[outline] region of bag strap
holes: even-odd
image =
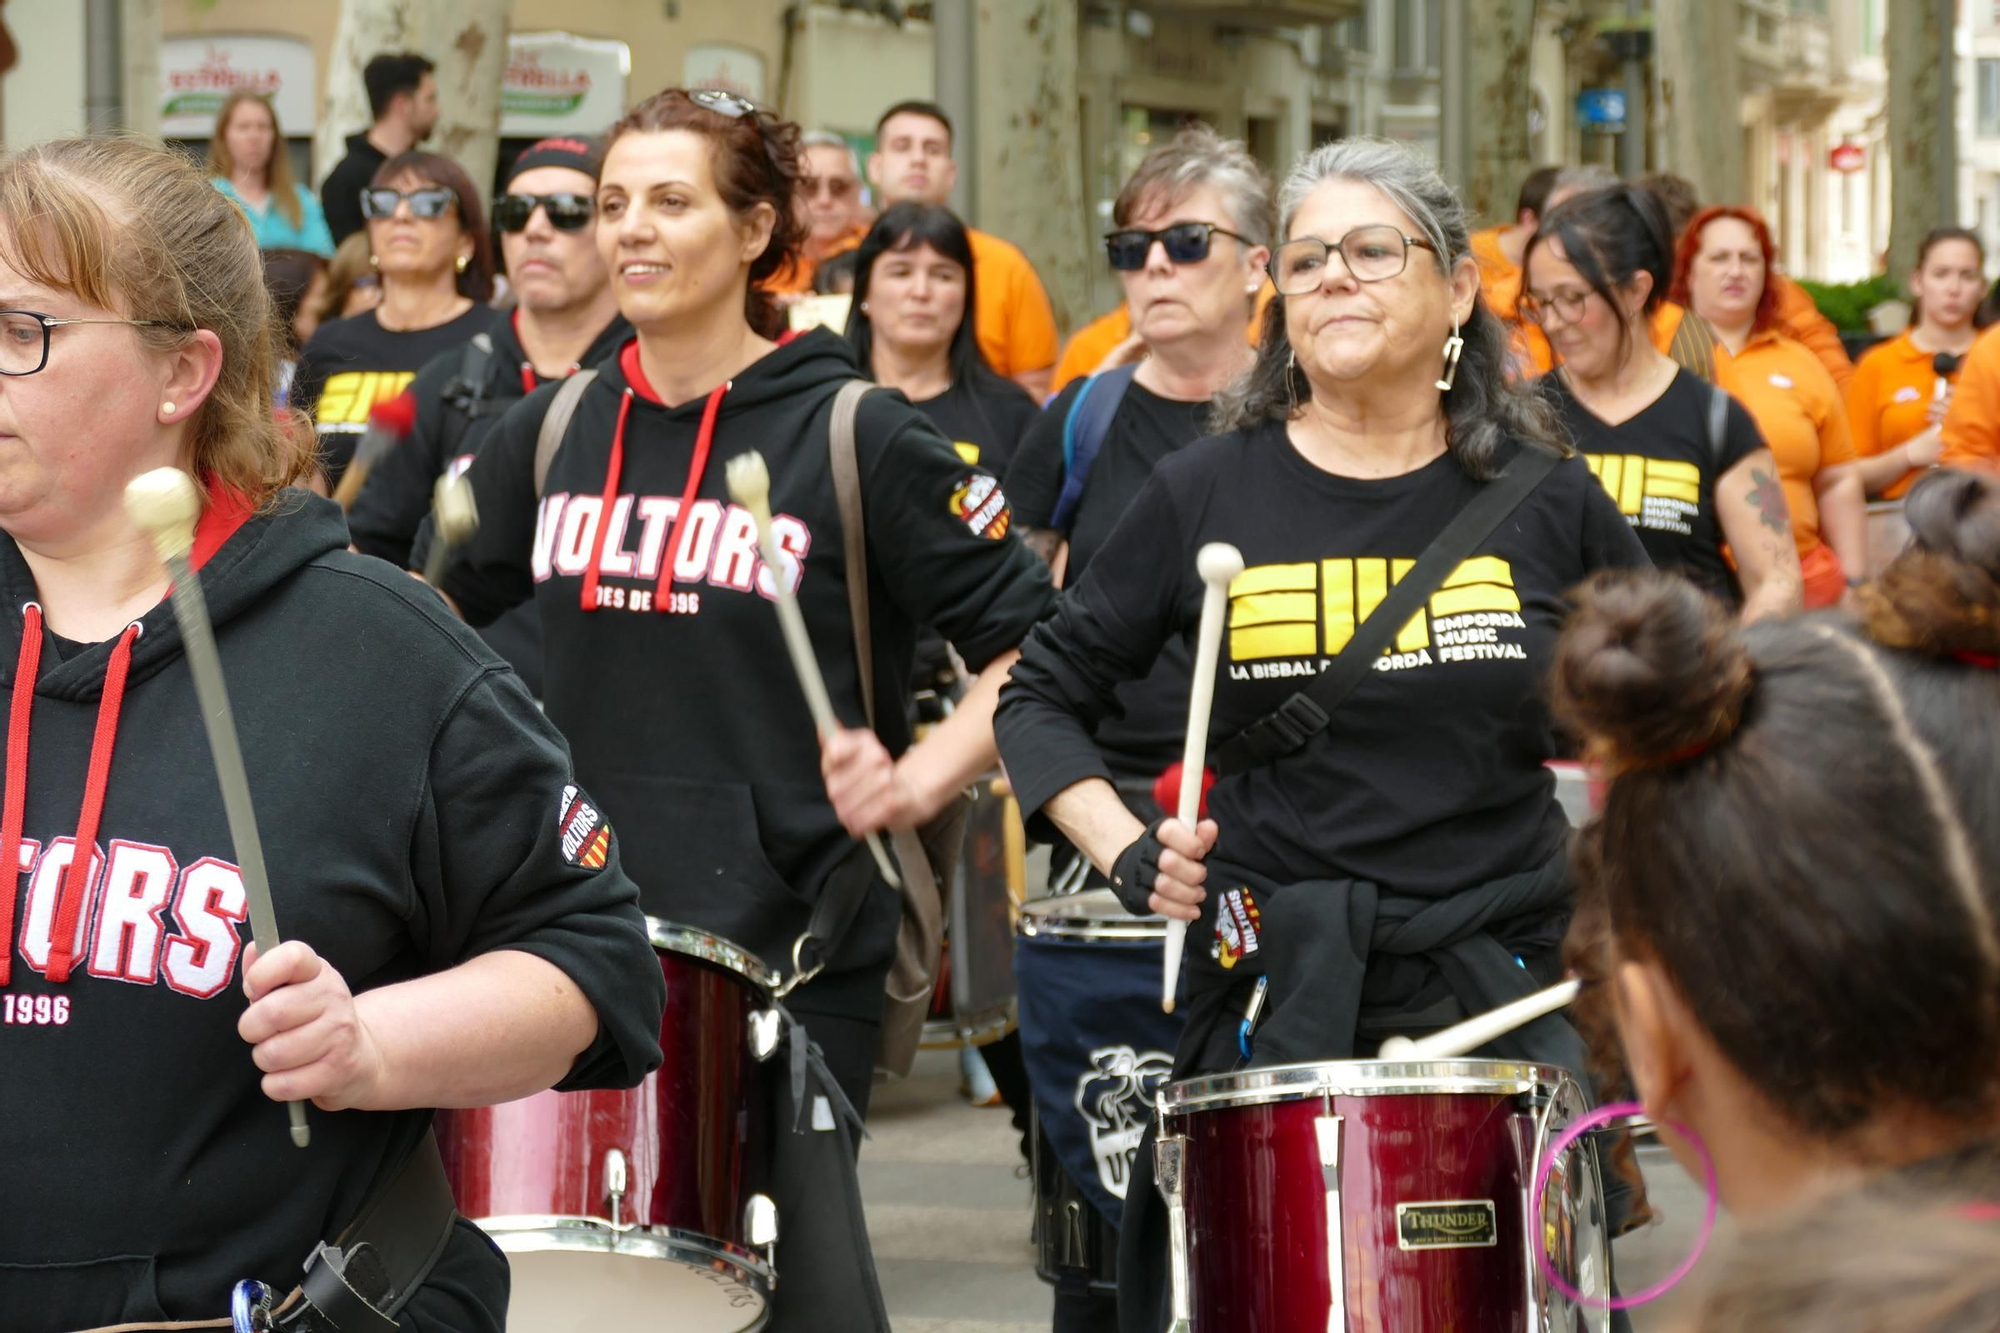
[[[1095,460],[1118,409],[1137,372],[1138,363],[1131,363],[1090,377],[1074,399],[1065,418],[1063,444],[1066,477],[1051,515],[1050,528],[1066,532],[1077,510]]]
[[[565,379],[550,403],[539,430],[534,459],[534,475],[535,493],[538,499],[543,495],[549,470],[585,391],[598,376],[597,369],[577,371]]]
[[[481,332],[468,341],[463,351],[457,373],[445,386],[441,397],[468,418],[476,419],[482,415],[486,391],[487,369],[495,350],[490,334]]]
[[[392,1333],[400,1326],[395,1318],[434,1268],[452,1234],[457,1211],[434,1132],[427,1132],[406,1163],[365,1201],[360,1212],[332,1244],[321,1242],[307,1259],[300,1290],[304,1305],[278,1324],[281,1329],[295,1328],[306,1314],[321,1316],[307,1327],[329,1324],[343,1333]]]
[[[1408,572],[1358,628],[1327,669],[1277,709],[1250,725],[1215,753],[1215,766],[1221,775],[1242,772],[1294,752],[1329,725],[1331,714],[1368,672],[1393,639],[1442,584],[1551,472],[1562,456],[1550,449],[1525,445],[1499,476],[1481,488],[1429,545]]]
[[[1708,414],[1708,438],[1710,461],[1719,481],[1724,450],[1728,416],[1729,396],[1721,387],[1711,384],[1710,389],[1711,395]]]

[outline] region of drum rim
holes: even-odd
[[[1017,921],[1017,932],[1024,938],[1048,937],[1052,938],[1120,942],[1159,942],[1165,939],[1167,918],[1156,915],[1133,915],[1125,912],[1109,888],[1098,887],[1068,894],[1045,895],[1022,904]],[[1056,905],[1074,902],[1083,896],[1102,894],[1119,907],[1120,915],[1103,917],[1063,914]]]
[[[723,937],[688,926],[648,915],[646,921],[649,940],[654,948],[696,958],[731,970],[760,989],[771,990],[777,985],[776,977],[760,958]]]
[[[771,1265],[748,1249],[717,1238],[676,1228],[634,1225],[617,1228],[602,1219],[582,1216],[521,1214],[470,1219],[504,1251],[509,1251],[509,1241],[532,1237],[552,1238],[557,1244],[532,1249],[517,1245],[522,1253],[561,1251],[620,1254],[677,1263],[692,1268],[714,1272],[719,1266],[768,1303],[775,1279]]]
[[[1574,1076],[1559,1067],[1505,1061],[1456,1059],[1412,1062],[1336,1061],[1270,1066],[1173,1082],[1159,1093],[1159,1109],[1168,1115],[1268,1104],[1329,1096],[1442,1095],[1514,1095],[1556,1085]]]

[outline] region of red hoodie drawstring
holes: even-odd
[[[677,511],[663,547],[661,569],[655,593],[654,611],[668,612],[673,573],[689,517],[705,471],[714,438],[721,402],[732,384],[726,382],[708,395],[698,430],[688,480]],[[634,394],[630,386],[622,393],[600,506],[598,520],[580,591],[581,609],[586,612],[597,610],[599,564],[606,542],[622,470],[626,426]]]
[[[133,645],[141,629],[135,622],[120,637],[109,660],[93,741],[84,796],[70,863],[62,875],[46,976],[53,983],[66,983],[74,965],[73,943],[90,880],[92,856],[103,807]],[[0,804],[0,987],[10,984],[17,891],[22,872],[19,863],[28,766],[31,708],[37,682],[43,627],[40,606],[31,602],[25,607],[22,644],[11,692],[4,804]]]

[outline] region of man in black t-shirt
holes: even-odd
[[[380,54],[370,59],[363,72],[373,123],[368,131],[347,137],[348,155],[330,171],[320,187],[322,204],[335,245],[364,227],[360,196],[382,164],[429,138],[439,116],[434,63],[419,54]]]

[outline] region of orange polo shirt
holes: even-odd
[[[1947,465],[1977,467],[1992,470],[2000,466],[2000,325],[1982,332],[1961,365],[1956,388],[1942,428],[1944,450],[1941,462]]]
[[[1769,280],[1776,284],[1779,295],[1777,315],[1782,332],[1811,351],[1833,378],[1838,388],[1845,392],[1854,372],[1853,364],[1847,354],[1836,327],[1822,314],[1804,288],[1784,274],[1772,274]]]
[[[1875,456],[1897,447],[1927,429],[1938,378],[1934,366],[1934,354],[1920,350],[1907,332],[1869,349],[1857,363],[1846,395],[1850,426],[1856,453],[1859,457]],[[1900,499],[1925,469],[1911,470],[1883,492],[1883,499]],[[1956,370],[1946,381],[1955,385],[1960,375]]]
[[[1129,308],[1122,304],[1077,330],[1065,345],[1052,377],[1051,398],[1069,383],[1092,372],[1115,347],[1131,335],[1132,329]],[[1275,293],[1272,284],[1266,281],[1260,289],[1246,333],[1247,341],[1255,347],[1260,341],[1265,311]]]
[[[814,282],[819,261],[797,252],[788,260],[786,265],[762,284],[762,289],[777,295],[810,294],[814,289]],[[856,223],[830,246],[822,261],[856,248],[865,237],[869,229],[869,224]]]
[[[1469,238],[1470,250],[1480,268],[1482,288],[1490,293],[1493,286],[1505,278],[1519,273],[1519,269],[1507,257],[1501,245],[1501,238],[1506,228],[1494,227],[1473,233]]]
[[[1821,545],[1814,478],[1824,468],[1851,462],[1855,456],[1845,406],[1833,378],[1810,349],[1780,332],[1754,333],[1741,351],[1733,355],[1719,342],[1716,347],[1718,383],[1748,409],[1776,459],[1801,559]]]
[[[991,234],[968,228],[976,275],[976,332],[979,345],[992,369],[1007,377],[1051,367],[1057,359],[1058,335],[1051,303],[1030,261],[1017,247]]]

